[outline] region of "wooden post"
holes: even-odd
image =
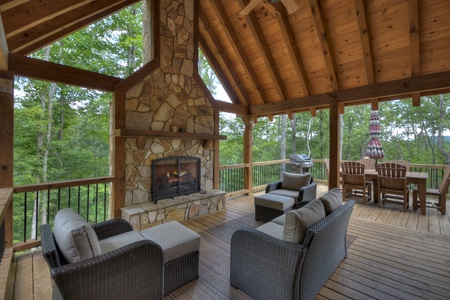
[[[125,202],[125,138],[116,138],[114,134],[117,129],[125,129],[125,92],[116,90],[114,94],[113,107],[112,106],[113,112],[111,113],[113,126],[112,124],[112,141],[113,149],[111,149],[112,175],[116,178],[112,185],[112,196],[110,208],[110,218],[122,218],[121,210],[124,206]]]
[[[0,86],[0,168],[0,188],[13,188],[13,163],[14,141],[14,88],[14,73],[10,71],[0,71],[0,79],[2,82]],[[12,247],[13,237],[13,209],[12,204],[7,207],[4,221],[5,228],[5,247]],[[0,222],[4,222],[1,219]]]
[[[329,189],[340,187],[340,107],[338,101],[332,101],[330,105],[330,129],[329,127],[330,135],[330,151],[329,182]]]
[[[219,169],[220,163],[220,144],[219,146],[220,141],[218,140],[214,140],[213,143],[214,150],[213,167],[213,177],[214,175],[213,184],[214,189],[219,189],[220,185],[220,173]],[[220,132],[219,123],[220,125],[220,118],[219,111],[216,107],[214,110],[214,134],[219,134]]]
[[[253,132],[254,120],[248,116],[244,118],[245,127],[244,134],[244,161],[243,161],[246,166],[244,169],[244,189],[248,190],[248,195],[252,195],[252,148]]]

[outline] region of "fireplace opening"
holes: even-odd
[[[200,190],[201,159],[196,157],[184,156],[173,156],[165,158],[152,160],[152,198],[154,203],[161,199],[179,196],[199,192]]]

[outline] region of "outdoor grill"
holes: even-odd
[[[298,173],[304,174],[305,173],[310,173],[310,169],[313,165],[313,161],[311,157],[309,155],[305,154],[291,154],[290,156],[289,154],[290,162],[290,163],[292,167],[292,171]]]

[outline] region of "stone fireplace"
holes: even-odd
[[[154,203],[157,203],[157,200],[172,197],[191,194],[196,192],[200,192],[200,167],[201,159],[197,157],[179,156],[173,156],[152,160],[152,182],[151,186],[152,190],[152,198]]]
[[[147,1],[149,6],[154,2],[154,7],[147,7],[149,18],[145,18],[143,23],[148,25],[148,32],[144,32],[144,59],[152,68],[148,75],[128,90],[125,97],[125,127],[118,135],[125,139],[125,206],[122,210],[122,217],[128,220],[138,230],[172,220],[183,220],[221,209],[225,207],[225,193],[213,189],[214,171],[214,156],[216,152],[210,138],[215,136],[217,123],[214,119],[215,111],[211,101],[212,97],[204,87],[204,84],[196,73],[197,55],[196,29],[198,25],[197,1],[185,0]],[[170,192],[166,195],[155,195],[156,184],[152,186],[152,180],[156,180],[152,166],[153,162],[160,162],[167,158],[180,156],[196,158],[199,162],[197,178],[196,193],[176,197]],[[148,21],[159,15],[159,23]],[[159,35],[152,33],[152,26],[159,30]],[[197,192],[205,189],[205,194]],[[155,49],[153,53],[149,48]]]

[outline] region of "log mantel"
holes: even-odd
[[[201,133],[176,132],[145,130],[120,129],[119,129],[115,129],[115,137],[130,138],[134,137],[137,138],[149,138],[172,139],[178,139],[203,140],[203,145],[206,147],[211,141],[216,140],[226,140],[228,136],[224,135],[211,134]]]

